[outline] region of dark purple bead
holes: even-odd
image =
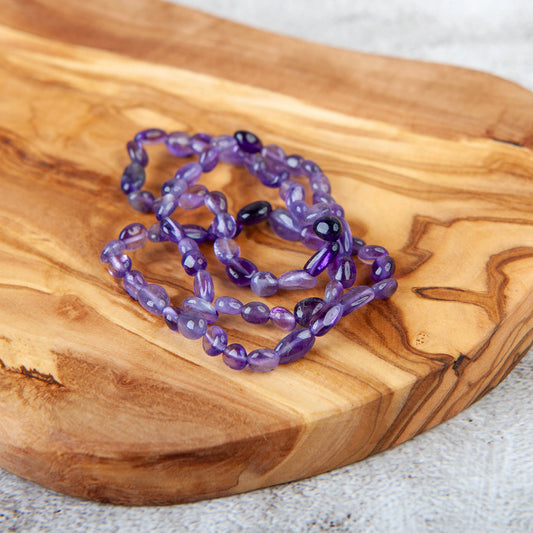
[[[182,228],[186,236],[199,244],[201,244],[208,240],[208,231],[201,226],[194,224],[183,224]]]
[[[214,253],[219,262],[225,265],[229,263],[234,259],[239,257],[240,253],[240,248],[236,241],[228,238],[223,237],[221,238],[217,238],[214,243],[213,248]]]
[[[124,254],[119,256],[111,256],[108,266],[108,271],[111,276],[118,278],[123,278],[131,269],[132,264],[130,258]]]
[[[279,354],[272,349],[257,349],[249,353],[247,357],[248,367],[249,365],[250,370],[257,372],[265,372],[273,370],[279,363]]]
[[[317,174],[310,178],[309,182],[313,192],[321,194],[327,194],[331,193],[331,187],[330,183],[328,179],[325,175],[321,174]]]
[[[100,258],[101,263],[110,263],[112,257],[120,256],[125,251],[126,247],[124,241],[120,240],[110,240],[104,247],[101,253]]]
[[[163,309],[162,315],[165,321],[170,330],[174,331],[178,331],[178,324],[179,318],[181,311],[178,307],[172,306],[168,306]]]
[[[242,345],[237,343],[234,343],[227,346],[223,353],[222,358],[225,364],[229,367],[236,370],[240,370],[244,369],[247,365],[247,355],[246,351]]]
[[[269,224],[276,235],[288,241],[296,241],[300,239],[301,225],[294,216],[287,209],[279,208],[272,211],[269,217]]]
[[[185,299],[182,304],[182,308],[184,312],[188,312],[192,311],[200,313],[204,316],[209,324],[215,323],[218,318],[218,313],[215,308],[213,304],[199,297],[193,296]]]
[[[322,217],[315,221],[313,225],[313,229],[316,235],[322,239],[326,241],[336,241],[341,234],[342,230],[342,225],[341,221],[337,218],[332,216],[325,216],[327,217]]]
[[[205,270],[199,270],[195,276],[193,286],[193,291],[196,296],[205,300],[209,302],[213,301],[215,294],[214,286],[212,277],[210,273]]]
[[[123,229],[119,235],[119,240],[122,240],[128,250],[136,250],[142,247],[146,243],[147,237],[147,230],[145,226],[140,223],[132,223],[123,228]]]
[[[294,310],[294,314],[296,321],[302,326],[307,327],[309,324],[312,316],[325,306],[325,301],[318,297],[309,297],[299,301],[295,306]]]
[[[340,246],[337,242],[328,242],[318,250],[307,262],[304,267],[304,270],[313,276],[317,276],[326,269],[331,262],[332,262],[339,252]]]
[[[353,237],[352,240],[352,255],[356,255],[361,247],[365,246],[365,241],[357,237]]]
[[[207,325],[207,321],[203,315],[193,311],[188,312],[182,312],[179,317],[178,322],[178,330],[184,337],[195,340],[201,338],[206,333]]]
[[[178,204],[181,208],[186,209],[195,209],[204,205],[205,197],[208,192],[207,188],[202,185],[196,184],[191,186],[184,192],[180,196],[178,200]]]
[[[364,245],[358,249],[357,253],[358,257],[363,263],[370,264],[372,263],[379,257],[388,255],[388,251],[384,248],[380,246],[372,245]]]
[[[134,140],[127,142],[127,148],[128,154],[132,162],[139,163],[141,166],[146,167],[148,163],[148,156],[145,149],[143,148],[141,144]]]
[[[276,276],[270,272],[266,271],[259,271],[252,276],[250,286],[252,291],[256,294],[262,297],[266,297],[270,296],[274,294],[278,291],[279,285],[278,280]]]
[[[139,132],[136,134],[134,140],[138,143],[142,145],[147,145],[158,144],[166,141],[167,135],[165,131],[161,129],[155,128],[151,128]]]
[[[164,309],[170,305],[170,300],[168,295],[164,288],[155,284],[148,284],[140,289],[138,293],[138,301],[144,309],[156,315],[162,315]]]
[[[201,252],[195,251],[190,251],[183,255],[181,263],[186,273],[191,276],[195,275],[199,270],[203,270],[207,268],[207,261],[205,257]]]
[[[142,213],[150,213],[152,210],[154,201],[154,197],[152,193],[146,190],[142,190],[138,191],[134,191],[128,195],[128,201],[132,208]]]
[[[147,285],[144,277],[141,272],[135,270],[131,270],[126,273],[123,279],[123,286],[126,291],[133,299],[137,300],[139,290],[143,287]]]
[[[176,244],[186,236],[186,235],[182,227],[178,222],[168,216],[160,221],[160,232],[165,236],[167,240]]]
[[[164,242],[168,240],[165,234],[163,234],[161,230],[160,223],[158,222],[153,223],[148,230],[148,240],[155,243]]]
[[[398,286],[397,281],[393,278],[380,281],[371,287],[374,292],[376,299],[386,299],[390,297],[395,293]]]
[[[241,208],[237,214],[236,221],[242,225],[252,225],[267,220],[272,212],[272,207],[270,203],[266,201],[255,201]]]
[[[262,144],[258,137],[254,134],[248,131],[240,130],[235,133],[234,136],[239,146],[244,152],[249,153],[256,153],[260,152],[262,148]]]
[[[385,279],[391,278],[395,271],[395,263],[391,256],[385,255],[377,258],[373,263],[371,269],[371,278],[375,283]]]
[[[279,363],[284,364],[293,362],[305,356],[310,351],[314,344],[315,338],[313,334],[306,328],[301,328],[294,331],[282,339],[278,344],[275,349],[280,358]]]
[[[230,296],[223,296],[216,299],[214,303],[215,308],[219,313],[231,315],[239,315],[243,306],[242,302],[235,298]]]
[[[127,194],[137,191],[141,189],[145,182],[145,170],[143,166],[136,162],[131,162],[125,169],[121,178],[121,188],[123,192]]]
[[[210,356],[215,356],[220,354],[224,352],[227,346],[228,338],[226,333],[221,327],[217,326],[210,326],[206,328],[206,332],[203,337],[203,341],[202,342],[205,353]]]
[[[202,174],[202,166],[198,163],[192,162],[184,165],[179,168],[174,175],[174,179],[179,180],[183,180],[190,186],[194,185],[200,178]]]
[[[275,306],[270,311],[270,320],[278,327],[284,331],[292,331],[296,325],[296,321],[293,313],[292,313],[287,309],[280,306]]]
[[[188,237],[186,237],[179,240],[178,245],[178,249],[182,256],[188,253],[193,251],[195,252],[199,252],[199,248],[197,242],[192,239]]]
[[[261,302],[250,302],[242,306],[241,315],[244,320],[250,323],[257,324],[264,324],[269,321],[270,315],[270,310],[267,305],[266,305]]]
[[[214,218],[212,228],[214,233],[216,237],[221,238],[233,238],[236,233],[236,223],[234,217],[228,213],[222,212],[224,213],[218,213]]]
[[[186,157],[192,155],[193,152],[190,145],[190,136],[185,132],[171,132],[167,137],[165,142],[167,150],[173,155],[179,157]]]
[[[287,290],[308,289],[314,288],[317,283],[317,278],[304,270],[291,270],[278,277],[279,288]]]
[[[308,178],[314,177],[317,175],[322,175],[322,171],[320,167],[314,162],[310,160],[304,160],[301,166],[304,173]]]
[[[324,241],[317,236],[314,232],[312,226],[305,226],[301,232],[301,242],[308,248],[312,249],[317,250],[324,245]]]
[[[354,285],[356,278],[356,266],[351,256],[345,254],[337,256],[333,262],[328,265],[328,273],[330,280],[340,282],[345,290]]]
[[[207,149],[202,152],[199,159],[199,163],[202,168],[203,172],[206,173],[210,172],[217,166],[219,159],[219,155],[217,150],[213,147]]]
[[[167,194],[171,194],[177,198],[188,188],[188,184],[185,180],[181,179],[172,178],[172,179],[166,181],[161,188],[161,195],[163,196]]]
[[[364,286],[357,286],[347,291],[343,296],[340,301],[344,308],[343,317],[362,307],[374,298],[374,291],[370,287]]]
[[[290,171],[293,176],[297,177],[301,175],[303,171],[302,167],[304,160],[301,156],[297,155],[291,155],[286,158],[286,164]]]
[[[338,281],[330,281],[327,285],[325,289],[324,300],[328,303],[335,302],[341,298],[344,292],[344,288],[342,284]]]
[[[250,261],[241,257],[238,257],[231,260],[226,266],[226,272],[228,279],[238,286],[248,286],[253,275],[259,269]]]
[[[197,133],[191,137],[190,144],[191,148],[193,152],[199,155],[208,147],[212,138],[211,136],[205,133]]]
[[[332,304],[327,304],[314,315],[310,320],[309,329],[312,334],[316,336],[322,336],[333,328],[343,316],[344,306],[339,303],[330,303]]]
[[[214,214],[223,213],[227,212],[228,206],[227,198],[222,192],[218,191],[212,191],[207,194],[204,199],[204,203],[207,208]]]
[[[173,194],[167,194],[161,197],[161,201],[156,211],[156,219],[160,221],[165,218],[173,214],[178,204],[178,200]]]

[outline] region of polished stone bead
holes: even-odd
[[[285,162],[290,171],[293,176],[297,177],[301,175],[303,171],[302,167],[304,160],[301,156],[297,155],[290,155],[286,158]]]
[[[237,141],[234,137],[230,135],[224,134],[225,135],[213,136],[210,142],[211,146],[215,147],[219,153],[229,150],[233,149],[237,145]]]
[[[264,324],[269,321],[270,315],[270,310],[267,305],[266,305],[261,302],[250,302],[242,306],[241,315],[244,320],[250,323],[257,324]]]
[[[313,192],[312,200],[313,204],[322,203],[322,202],[328,204],[328,205],[332,205],[336,203],[334,199],[330,194],[318,192]]]
[[[252,225],[264,221],[268,219],[272,210],[271,204],[266,201],[255,201],[243,207],[238,211],[236,219],[237,223],[244,225]]]
[[[334,302],[338,300],[342,297],[344,290],[343,284],[338,281],[330,281],[327,285],[325,289],[324,297],[324,301],[328,303]]]
[[[192,251],[199,252],[199,248],[197,242],[192,239],[188,237],[186,237],[179,240],[178,245],[178,249],[181,255],[184,255]]]
[[[195,241],[196,243],[201,244],[208,240],[209,236],[208,235],[208,231],[200,225],[192,224],[183,224],[182,228],[186,236],[191,239]]]
[[[136,250],[142,247],[146,243],[147,237],[147,229],[143,224],[139,223],[132,223],[123,228],[123,229],[119,235],[119,240],[123,241],[125,245],[127,250]]]
[[[322,175],[322,171],[320,167],[314,162],[310,160],[304,160],[301,165],[303,171],[305,175],[309,178],[315,177],[317,175]]]
[[[305,202],[305,189],[302,185],[298,184],[289,189],[285,197],[285,203],[290,210],[291,205],[295,202]],[[289,180],[285,180],[285,182],[287,181]]]
[[[206,328],[206,332],[203,337],[202,343],[204,351],[207,355],[214,356],[218,355],[224,352],[227,346],[228,338],[226,333],[221,327],[217,326],[210,326]]]
[[[167,150],[173,155],[179,157],[187,157],[193,154],[190,144],[190,136],[185,132],[171,132],[167,137],[165,143]]]
[[[212,226],[212,229],[215,236],[219,238],[225,238],[232,239],[236,234],[236,228],[237,230],[236,222],[233,216],[226,212],[222,212],[215,215]]]
[[[263,157],[258,153],[246,153],[244,160],[244,165],[248,172],[253,176],[258,178],[260,173],[267,171],[267,165]]]
[[[278,280],[276,276],[270,272],[266,271],[259,271],[254,274],[251,279],[250,286],[252,291],[256,294],[262,297],[266,297],[270,296],[274,294],[278,291],[279,285]]]
[[[187,209],[195,209],[204,205],[205,197],[208,192],[207,188],[202,185],[196,184],[191,186],[184,192],[180,196],[178,200],[178,204],[180,208]]]
[[[279,363],[280,359],[279,355],[276,351],[269,349],[264,348],[260,349],[257,349],[249,353],[247,357],[247,360],[250,370],[257,372],[265,372],[273,370]]]
[[[269,170],[266,166],[258,169],[257,176],[261,183],[263,185],[270,188],[275,188],[280,186],[283,181],[287,179],[289,175],[288,171],[284,170]]]
[[[240,130],[235,132],[234,136],[239,146],[244,152],[249,153],[256,153],[260,152],[262,148],[262,144],[258,137],[254,134],[248,131]]]
[[[247,359],[247,354],[245,349],[242,345],[237,343],[234,343],[227,346],[223,353],[222,358],[225,364],[229,367],[235,370],[241,370],[245,368],[248,364]]]
[[[352,240],[352,255],[357,255],[358,252],[361,247],[365,246],[365,244],[366,244],[364,240],[359,238],[360,237],[353,237]]]
[[[219,213],[223,213],[227,212],[228,206],[227,198],[222,192],[218,191],[212,191],[207,194],[204,199],[204,203],[207,208],[215,215]]]
[[[155,214],[157,220],[161,220],[173,214],[178,205],[179,200],[172,194],[167,194],[161,197],[161,201],[158,206]]]
[[[296,325],[296,321],[293,313],[292,313],[287,309],[280,306],[275,306],[270,311],[270,320],[278,327],[284,331],[292,331]]]
[[[308,289],[314,288],[317,283],[317,278],[304,270],[291,270],[278,277],[279,288],[287,290]]]
[[[136,134],[134,140],[138,143],[142,145],[150,145],[162,143],[166,141],[167,135],[165,131],[161,129],[155,128],[150,128],[139,132]]]
[[[139,290],[143,287],[147,285],[146,281],[142,273],[136,270],[131,270],[125,274],[123,278],[123,286],[126,291],[133,299],[137,300]]]
[[[312,316],[322,308],[324,307],[325,303],[321,298],[317,297],[309,297],[299,301],[295,306],[294,311],[294,316],[297,323],[302,326],[307,327],[309,324]]]
[[[330,209],[331,215],[341,219],[345,217],[345,212],[343,208],[339,204],[335,203],[331,204],[330,205]]]
[[[139,191],[134,191],[128,195],[128,201],[132,208],[142,213],[149,213],[153,210],[154,197],[152,193],[146,190],[141,190]]]
[[[198,163],[192,162],[184,165],[179,168],[174,175],[174,179],[178,180],[182,180],[186,182],[188,186],[192,186],[199,180],[202,175],[202,166]]]
[[[280,164],[284,167],[286,167],[285,158],[286,160],[286,155],[283,149],[279,146],[274,144],[270,144],[262,148],[261,154],[269,163],[272,162],[276,164]]]
[[[386,299],[390,297],[395,293],[398,286],[398,282],[393,278],[380,281],[371,287],[374,292],[376,299]]]
[[[385,279],[391,278],[395,271],[395,263],[393,259],[388,255],[378,257],[372,264],[371,269],[371,278],[375,283]]]
[[[123,254],[118,256],[111,256],[108,266],[108,271],[111,276],[118,278],[123,278],[131,269],[132,263],[130,258],[127,255]]]
[[[213,301],[215,294],[214,285],[212,277],[210,273],[206,270],[201,270],[196,273],[194,278],[193,289],[194,294],[198,297],[203,299],[209,302]]]
[[[176,244],[181,240],[185,238],[186,235],[182,227],[178,222],[171,218],[168,217],[161,220],[159,224],[160,226],[160,232],[165,236],[167,240]]]
[[[148,230],[148,240],[155,243],[164,242],[168,240],[166,235],[161,231],[160,223],[158,222],[153,223]]]
[[[245,161],[246,154],[240,148],[237,143],[232,147],[219,152],[219,160],[222,162],[234,165],[235,166],[243,166]]]
[[[351,229],[349,225],[346,220],[343,218],[339,220],[341,220],[342,226],[342,233],[340,237],[339,242],[342,248],[342,251],[348,255],[352,255],[353,245],[353,239]]]
[[[309,210],[309,206],[306,202],[302,201],[296,201],[290,203],[290,205],[287,204],[290,212],[294,215],[299,223],[303,225],[305,220],[305,217]]]
[[[250,284],[252,276],[259,269],[250,261],[241,257],[238,257],[233,259],[227,264],[225,269],[228,279],[238,286],[247,286]]]
[[[182,312],[178,319],[178,329],[180,334],[189,339],[193,339],[193,340],[201,338],[206,333],[207,325],[207,321],[203,315],[193,311]]]
[[[343,317],[362,307],[374,298],[374,291],[370,287],[364,286],[357,286],[347,291],[343,296],[340,301],[344,308]]]
[[[153,284],[148,284],[140,289],[138,293],[138,301],[144,309],[156,315],[162,315],[164,309],[170,305],[170,300],[168,295],[164,288],[159,285]]]
[[[231,262],[234,258],[238,258],[240,254],[240,248],[236,241],[232,239],[222,237],[216,239],[213,245],[213,250],[215,255],[219,262],[225,265]]]
[[[199,155],[209,146],[212,138],[209,134],[203,133],[197,133],[191,137],[190,144],[191,148],[193,152]]]
[[[162,315],[165,321],[170,330],[174,331],[178,331],[178,321],[182,311],[178,307],[172,306],[168,306],[163,309]]]
[[[243,306],[242,302],[235,298],[230,296],[223,296],[217,298],[214,303],[215,308],[218,312],[222,314],[235,315],[239,315]]]
[[[177,198],[188,188],[188,184],[185,180],[181,179],[171,178],[173,179],[168,180],[162,185],[161,190],[161,195],[163,196],[167,194],[171,194]]]
[[[315,336],[306,328],[301,328],[296,330],[295,330],[281,340],[275,348],[276,353],[279,355],[279,364],[285,364],[290,363],[302,358],[310,351],[314,344],[315,340]]]
[[[132,162],[139,163],[141,166],[146,167],[148,163],[148,156],[146,151],[141,144],[134,140],[127,142],[127,148],[128,154]]]
[[[324,245],[324,241],[315,234],[311,225],[304,227],[301,232],[301,240],[302,244],[311,249],[317,250]]]
[[[317,219],[313,224],[313,229],[316,235],[322,239],[326,241],[336,241],[341,234],[342,230],[342,222],[338,218],[331,216],[326,216]]]
[[[275,234],[284,239],[290,241],[296,241],[300,239],[301,225],[297,220],[295,216],[291,214],[287,209],[279,208],[272,211],[269,217],[269,223]]]
[[[328,274],[331,281],[337,281],[341,283],[344,289],[347,289],[353,286],[355,282],[357,272],[355,263],[351,256],[345,254],[337,256],[333,262],[328,265]]]
[[[133,162],[127,166],[124,171],[121,178],[121,188],[123,192],[127,194],[137,191],[141,189],[145,182],[145,170],[143,166],[136,162]]]
[[[308,260],[304,267],[304,270],[313,276],[317,276],[326,269],[338,254],[340,247],[337,242],[327,242]]]
[[[126,250],[126,245],[124,241],[120,240],[110,240],[104,247],[101,253],[100,258],[101,263],[109,263],[112,257],[120,256]]]
[[[199,163],[202,168],[203,172],[206,173],[211,172],[217,165],[219,160],[219,156],[218,152],[215,147],[211,147],[204,150],[201,154],[199,159]]]
[[[324,218],[331,214],[330,208],[328,204],[321,202],[310,206],[303,221],[303,225],[313,225],[316,221]]]
[[[183,301],[182,306],[183,311],[186,312],[192,311],[200,313],[204,316],[209,324],[215,323],[218,318],[218,313],[215,308],[213,304],[201,298],[194,296],[188,297]]]
[[[286,179],[280,186],[279,191],[279,195],[282,200],[286,201],[288,195],[292,188],[297,187],[301,187],[301,185],[296,181],[292,179]]]
[[[195,251],[191,251],[184,254],[181,262],[183,267],[185,271],[188,275],[193,276],[199,271],[207,268],[207,261],[205,257],[201,252]]]
[[[316,336],[323,336],[334,327],[343,316],[344,306],[340,303],[330,303],[332,304],[327,304],[314,315],[311,318],[309,325],[309,331]]]
[[[357,251],[358,258],[364,263],[369,264],[373,263],[378,257],[384,256],[388,255],[388,251],[384,248],[380,246],[372,245],[365,245],[360,247]]]
[[[316,174],[309,179],[310,186],[312,191],[316,193],[323,194],[331,194],[331,187],[330,183],[328,179],[325,175],[321,174]]]

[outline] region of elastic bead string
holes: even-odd
[[[224,135],[213,137],[201,132],[191,137],[185,132],[167,133],[157,128],[140,131],[126,146],[131,162],[125,169],[121,181],[121,187],[132,207],[142,213],[154,213],[157,221],[148,228],[137,222],[126,226],[116,239],[105,245],[100,257],[111,275],[122,280],[125,291],[149,312],[163,317],[168,327],[190,339],[202,339],[203,349],[210,357],[221,354],[226,365],[239,371],[247,366],[254,371],[266,371],[301,358],[313,347],[316,337],[323,336],[337,324],[341,318],[362,307],[373,299],[386,299],[395,292],[398,283],[392,277],[396,265],[384,247],[371,245],[352,235],[342,207],[332,198],[330,182],[317,164],[298,155],[288,155],[277,145],[264,146],[252,132],[238,131],[234,136]],[[240,248],[235,239],[243,227],[267,222],[277,236],[289,241],[299,241],[314,252],[302,269],[289,271],[277,277],[271,272],[259,270],[254,263],[240,256]],[[181,308],[171,305],[169,295],[162,286],[147,283],[140,271],[132,270],[132,263],[126,252],[140,249],[148,240],[156,243],[168,241],[177,245],[184,271],[193,278],[193,296],[184,299]],[[265,186],[277,189],[287,208],[273,208],[268,201],[255,201],[241,208],[235,217],[228,213],[226,196],[197,183],[203,174],[213,171],[219,162],[243,166]],[[300,300],[292,312],[281,306],[270,308],[262,302],[253,301],[245,304],[231,296],[215,297],[213,279],[207,269],[207,260],[198,245],[211,241],[216,259],[224,265],[227,277],[237,286],[248,286],[259,296],[268,297],[282,290],[310,289],[316,286],[318,275],[326,270],[330,280],[325,289],[324,298],[310,297]],[[220,314],[239,315],[249,323],[264,324],[270,321],[289,334],[273,349],[259,348],[248,353],[240,343],[228,344],[227,334],[216,322]],[[149,161],[145,145],[164,143],[169,153],[178,157],[199,156],[198,162],[185,163],[161,188],[161,195],[157,198],[142,188],[145,181],[145,168]],[[180,224],[170,216],[179,208],[193,210],[204,206],[214,215],[209,229],[193,224]],[[373,286],[354,286],[357,271],[353,257],[371,266]],[[292,177],[306,176],[313,194],[311,206],[305,200],[305,188]]]

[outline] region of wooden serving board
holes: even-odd
[[[394,446],[456,414],[500,383],[533,343],[533,94],[507,81],[463,69],[353,53],[268,34],[153,0],[95,1],[0,0],[0,183],[0,466],[57,491],[102,501],[135,504],[167,504],[231,494],[324,472]],[[265,140],[317,161],[331,178],[335,196],[342,199],[355,235],[388,248],[398,263],[399,292],[389,301],[376,301],[345,319],[302,360],[266,374],[230,371],[219,358],[205,357],[199,344],[168,331],[162,320],[147,314],[109,277],[98,256],[103,245],[134,219],[150,223],[152,217],[133,214],[118,187],[127,158],[124,145],[138,130],[148,127],[222,134],[246,127]],[[274,273],[301,267],[310,253],[301,246],[279,241],[265,226],[239,237],[243,254]],[[171,245],[151,245],[133,255],[134,264],[152,281],[166,285],[175,304],[192,293]],[[208,187],[226,192],[232,212],[252,200],[277,196],[254,185],[244,171],[223,167],[210,174]],[[251,347],[276,345],[281,331],[221,318],[232,339]],[[152,149],[147,186],[154,192],[173,174],[176,162],[160,148]],[[220,268],[213,265],[217,294],[231,293],[247,302],[258,298],[226,281]],[[291,307],[303,294],[287,293],[268,299],[269,304]],[[194,214],[179,213],[180,221],[195,222]]]

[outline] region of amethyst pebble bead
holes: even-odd
[[[235,370],[241,370],[245,368],[248,363],[247,358],[247,354],[245,349],[240,343],[234,343],[227,346],[223,353],[222,357],[225,364],[229,367]]]
[[[226,266],[226,272],[228,279],[238,286],[249,286],[253,275],[257,272],[257,267],[250,261],[241,257],[238,257],[231,260]]]
[[[195,340],[201,338],[206,333],[207,325],[207,321],[203,315],[197,312],[191,311],[181,313],[178,320],[178,329],[180,334],[189,339]]]
[[[193,240],[198,244],[201,244],[207,241],[209,237],[208,231],[200,225],[192,224],[183,224],[182,228],[186,236],[187,237]]]
[[[163,287],[155,284],[148,284],[140,289],[138,293],[138,301],[144,309],[155,315],[162,315],[164,309],[170,305],[169,296]]]
[[[140,143],[134,140],[127,142],[127,150],[130,157],[131,161],[139,164],[144,167],[146,167],[148,163],[148,156],[146,151]]]
[[[230,296],[223,296],[217,298],[214,303],[215,308],[218,312],[222,314],[233,315],[239,315],[243,306],[242,302],[235,298]]]
[[[191,156],[193,152],[190,146],[190,136],[185,132],[172,132],[166,137],[165,144],[167,149],[169,153],[177,157],[186,157]]]
[[[229,238],[222,237],[216,239],[213,246],[213,250],[216,257],[221,263],[225,265],[229,264],[232,260],[239,257],[240,253],[240,248],[236,241]]]
[[[250,282],[250,286],[252,291],[259,296],[264,297],[272,296],[277,292],[279,287],[279,283],[277,277],[270,272],[266,271],[260,271],[255,273],[252,277]]]
[[[288,290],[309,289],[314,288],[317,283],[317,278],[304,270],[292,270],[283,274],[278,278],[279,288]]]
[[[293,214],[287,210],[282,208],[279,208],[272,211],[269,217],[269,224],[276,235],[285,240],[292,241],[296,241],[300,239],[301,225]]]
[[[215,294],[214,286],[212,277],[210,273],[206,270],[201,270],[196,273],[194,278],[193,287],[193,291],[196,296],[205,300],[209,302],[213,302]]]
[[[243,151],[247,153],[252,154],[260,152],[262,148],[262,144],[258,137],[254,134],[248,131],[240,130],[235,132],[234,136],[239,146]]]
[[[313,346],[315,341],[315,336],[306,328],[301,328],[294,331],[281,340],[276,347],[275,350],[279,357],[279,364],[286,364],[297,360],[301,358],[309,352]]]
[[[386,299],[390,297],[395,293],[398,286],[398,282],[393,278],[389,278],[391,279],[386,279],[381,281],[377,283],[371,287],[374,293],[376,299]]]
[[[340,249],[338,242],[327,242],[308,260],[304,267],[304,270],[313,276],[317,276],[327,268],[337,255]]]
[[[323,308],[325,304],[324,300],[318,297],[309,297],[299,301],[295,306],[294,311],[294,315],[296,322],[300,325],[305,327],[309,326],[310,321],[312,316]]]
[[[309,325],[309,331],[316,336],[323,336],[334,327],[343,316],[344,309],[344,305],[340,303],[334,303],[330,304],[327,304],[311,317]]]
[[[357,249],[357,253],[358,257],[363,263],[370,264],[380,257],[388,255],[388,251],[384,248],[380,246],[372,245],[364,245]]]
[[[327,216],[317,219],[313,224],[313,230],[317,236],[326,241],[336,241],[341,234],[343,228],[342,223],[338,218],[331,216]]]
[[[363,286],[358,286],[347,291],[340,300],[340,304],[342,304],[344,309],[343,312],[343,317],[362,307],[376,297],[371,287]]]
[[[207,301],[195,296],[191,297],[187,297],[182,304],[182,308],[184,312],[197,312],[203,315],[207,321],[208,325],[214,323],[218,318],[218,313],[215,308],[213,304]]]
[[[228,338],[226,333],[221,327],[217,326],[208,326],[202,340],[203,348],[206,354],[210,356],[215,356],[220,354],[224,352],[227,346]]]
[[[123,278],[123,286],[126,291],[133,299],[138,300],[138,293],[140,289],[147,285],[144,277],[141,272],[135,270],[131,270],[125,274]]]
[[[212,139],[211,135],[204,133],[197,133],[191,137],[190,144],[191,148],[193,152],[199,155],[208,147]]]
[[[390,278],[394,274],[395,268],[395,264],[393,259],[388,255],[378,257],[372,264],[371,271],[371,279],[375,282]]]
[[[188,186],[192,186],[199,180],[202,175],[202,166],[198,163],[192,162],[184,165],[177,170],[174,176],[174,179],[184,181]]]
[[[244,225],[250,225],[262,222],[268,219],[272,210],[271,204],[266,201],[255,201],[241,208],[238,213],[236,219],[237,223]]]
[[[130,259],[127,255],[123,254],[119,256],[111,256],[108,266],[108,271],[110,275],[116,278],[123,278],[131,269],[132,264]]]
[[[119,239],[115,239],[108,242],[104,247],[101,253],[100,257],[100,261],[105,264],[110,263],[112,257],[115,257],[120,255],[125,251],[126,247],[124,241]]]
[[[284,331],[291,331],[295,328],[296,324],[296,320],[294,314],[287,309],[280,306],[275,306],[270,311],[270,320],[278,327]]]
[[[241,315],[243,319],[247,322],[254,324],[264,324],[269,321],[270,315],[270,311],[268,307],[261,302],[250,302],[242,306]]]
[[[181,311],[178,307],[172,306],[168,306],[163,309],[162,314],[165,322],[171,331],[178,331],[178,324],[179,318]]]
[[[259,372],[265,372],[273,370],[280,362],[280,354],[274,350],[263,348],[261,349],[257,349],[249,353],[247,357],[248,366],[252,371]]]
[[[210,147],[205,149],[201,154],[199,159],[199,163],[202,168],[202,172],[206,173],[210,172],[217,166],[219,159],[218,151],[214,147]]]
[[[328,273],[330,280],[340,282],[345,289],[352,287],[354,285],[356,278],[356,267],[355,263],[350,255],[343,254],[336,257],[328,266]]]
[[[151,128],[139,132],[135,135],[134,140],[138,143],[142,145],[147,145],[158,144],[166,141],[167,135],[165,131],[161,129],[155,128]]]
[[[131,164],[126,167],[122,176],[121,181],[121,187],[122,191],[126,194],[137,191],[141,189],[145,182],[145,170],[143,166],[136,162],[132,162]]]
[[[207,261],[205,257],[201,252],[195,251],[190,251],[183,255],[181,263],[185,271],[188,275],[193,276],[199,271],[207,268]]]
[[[152,212],[155,198],[151,192],[144,190],[140,190],[132,192],[128,196],[128,201],[132,208],[139,212],[144,213],[148,213]]]
[[[186,237],[185,233],[182,226],[176,221],[170,217],[166,217],[159,222],[160,233],[162,234],[171,242],[177,244]]]

